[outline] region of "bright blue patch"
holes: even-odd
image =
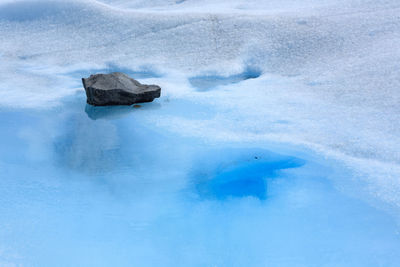
[[[299,159],[288,157],[278,160],[274,159],[266,160],[254,155],[253,159],[233,164],[233,166],[229,166],[216,171],[212,176],[208,176],[201,173],[195,178],[199,180],[195,186],[200,198],[226,200],[224,199],[243,197],[254,197],[264,201],[267,197],[267,179],[278,177],[281,170],[291,168],[296,168],[301,166],[305,163]],[[241,153],[247,153],[245,151]]]

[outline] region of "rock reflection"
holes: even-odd
[[[121,118],[128,115],[132,112],[134,111],[132,107],[133,106],[94,106],[87,104],[86,103],[85,110],[85,111],[88,117],[93,120],[102,119],[112,119]]]
[[[113,169],[117,161],[119,146],[119,140],[116,127],[111,122],[105,121],[92,122],[78,116],[74,116],[66,121],[66,131],[64,135],[60,136],[55,144],[55,148],[59,163],[68,168],[87,171],[96,173],[102,171]]]

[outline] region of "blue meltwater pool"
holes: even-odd
[[[89,107],[82,92],[65,100],[62,105],[49,109],[0,109],[0,263],[16,263],[22,266],[400,266],[400,248],[399,227],[393,217],[353,196],[346,195],[333,184],[333,179],[351,179],[345,169],[310,152],[275,144],[210,141],[171,132],[144,118],[149,115],[156,119],[158,115],[208,117],[190,102],[169,100],[145,104],[138,108],[126,107]]]

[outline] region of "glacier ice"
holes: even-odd
[[[189,0],[101,0],[5,0],[0,2],[0,115],[2,124],[0,128],[0,265],[45,266],[76,265],[89,266],[159,265],[292,266],[328,265],[355,266],[398,265],[400,193],[400,117],[399,108],[400,26],[398,1],[392,0],[311,0],[231,1]],[[159,84],[164,90],[159,101],[134,109],[116,107],[95,109],[85,106],[80,80],[92,72],[123,71],[145,83]],[[256,171],[274,163],[284,165],[295,160],[291,168],[272,168],[268,179]],[[237,191],[236,186],[248,184],[248,191]],[[242,172],[255,174],[248,179],[242,179]]]

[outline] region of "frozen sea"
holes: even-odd
[[[363,1],[344,0],[312,1],[238,0],[230,1],[110,0],[98,1],[2,0],[0,4],[0,200],[0,266],[400,266],[400,79],[400,7],[395,0]],[[94,107],[86,104],[86,97],[80,79],[93,73],[122,71],[144,83],[155,83],[162,87],[162,97],[138,106]]]

